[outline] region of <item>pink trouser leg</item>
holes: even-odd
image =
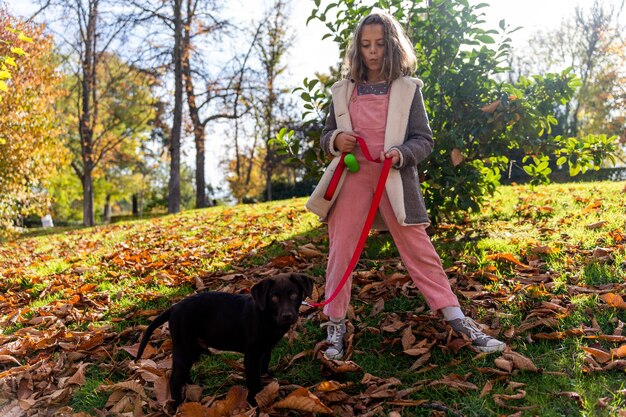
[[[348,266],[355,249],[372,200],[374,191],[369,170],[362,166],[358,173],[347,173],[342,187],[328,217],[329,241],[329,252],[326,276],[325,295],[329,298],[340,282]],[[328,316],[334,318],[344,318],[350,301],[352,280],[351,276],[335,299],[324,307],[324,313]]]
[[[397,247],[404,265],[407,269],[411,278],[424,297],[431,310],[436,311],[444,307],[459,306],[458,299],[452,291],[448,278],[444,270],[440,259],[427,233],[425,225],[419,225],[403,226],[399,225],[386,193],[384,192],[379,208],[382,217],[390,232]]]
[[[329,216],[329,238],[330,242],[325,291],[326,297],[330,296],[340,282],[354,252],[359,236],[373,197],[375,185],[381,168],[371,170],[370,165],[355,174],[348,174]],[[417,288],[421,291],[432,311],[449,306],[459,306],[458,299],[452,291],[440,259],[427,234],[424,225],[402,226],[398,224],[385,192],[381,200],[379,211],[389,230],[399,251],[404,264]],[[324,307],[324,312],[328,317],[339,318],[345,317],[350,299],[352,281],[350,277],[334,301]]]

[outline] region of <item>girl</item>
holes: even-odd
[[[429,221],[418,178],[417,165],[432,152],[434,144],[420,89],[423,85],[421,80],[408,77],[415,71],[416,59],[412,45],[395,18],[388,14],[377,12],[369,15],[360,22],[345,57],[344,66],[345,78],[331,87],[333,99],[320,142],[325,153],[335,156],[307,203],[307,207],[328,223],[330,241],[325,292],[328,296],[334,292],[348,266],[371,203],[382,165],[366,161],[363,152],[357,144],[356,136],[364,138],[371,155],[392,159],[393,167],[389,175],[378,211],[384,227],[389,230],[411,278],[433,311],[440,311],[454,330],[469,337],[474,347],[483,352],[503,351],[505,343],[486,335],[474,321],[463,314],[437,254],[426,232]],[[346,330],[345,319],[351,293],[350,278],[337,297],[323,308],[330,320],[326,323],[328,348],[325,353],[330,359],[342,359],[344,351],[343,340]],[[343,152],[353,152],[361,168],[355,174],[344,171],[338,187],[329,201],[324,196],[334,170]],[[379,221],[373,227],[381,228]]]

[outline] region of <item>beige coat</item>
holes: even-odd
[[[391,83],[384,146],[386,151],[395,148],[400,152],[400,161],[390,172],[385,188],[398,222],[402,225],[417,224],[430,224],[421,192],[417,169],[417,164],[423,160],[432,152],[434,144],[420,89],[424,85],[421,80],[402,76]],[[331,201],[325,200],[323,196],[340,160],[341,153],[334,148],[334,140],[340,132],[353,130],[349,112],[349,100],[355,87],[355,82],[345,79],[334,84],[331,88],[333,100],[320,143],[326,153],[334,156],[305,206],[325,221],[331,208],[341,189],[347,170],[344,171],[338,186]],[[382,221],[378,218],[373,228],[380,229],[385,227]]]

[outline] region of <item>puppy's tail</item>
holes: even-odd
[[[147,344],[150,337],[155,330],[163,324],[169,320],[171,309],[168,309],[153,320],[151,324],[147,328],[144,333],[137,352],[135,359],[136,360],[140,359]]]

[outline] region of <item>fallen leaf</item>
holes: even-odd
[[[503,352],[502,356],[513,363],[515,369],[525,370],[534,372],[538,372],[539,370],[533,362],[528,358],[516,352],[510,350]]]
[[[15,363],[18,365],[22,365],[21,364],[17,359],[12,356],[8,355],[0,355],[0,363],[14,362]]]
[[[609,305],[609,306],[621,309],[626,309],[626,303],[620,295],[612,293],[606,293],[601,295],[598,297]]]
[[[510,373],[514,368],[513,362],[507,359],[502,357],[499,357],[494,360],[495,364],[498,368]]]
[[[589,354],[593,356],[596,361],[602,364],[606,363],[610,361],[611,361],[612,357],[611,353],[605,351],[600,349],[582,346],[582,350]]]
[[[402,340],[402,346],[404,351],[411,349],[416,340],[415,336],[413,333],[411,326],[407,326],[403,332],[401,342]]]
[[[302,387],[291,393],[284,399],[274,404],[272,408],[288,409],[302,412],[306,412],[326,414],[332,414],[333,410],[321,402],[318,397],[309,392],[306,388]]]
[[[68,379],[67,383],[70,384],[75,384],[77,385],[82,386],[86,383],[86,379],[85,370],[88,364],[84,363],[81,363],[78,368],[76,372]]]
[[[266,409],[275,401],[278,396],[280,386],[277,381],[273,381],[264,387],[255,397],[258,407],[262,409]]]
[[[204,406],[198,402],[185,402],[178,407],[175,417],[208,417],[208,409]]]
[[[576,392],[557,392],[555,395],[569,398],[573,400],[577,403],[578,406],[582,408],[584,404],[582,397]]]
[[[450,388],[462,390],[478,390],[478,387],[474,384],[467,381],[466,382],[466,378],[456,374],[449,374],[438,380],[432,382],[427,385],[432,386],[437,386],[442,385],[446,386]]]
[[[234,415],[241,411],[248,408],[248,404],[246,399],[248,390],[240,386],[234,386],[228,392],[224,400],[216,401],[207,411],[206,417],[218,417]]]
[[[316,391],[325,392],[330,392],[339,390],[344,388],[348,385],[340,383],[339,382],[330,380],[331,381],[323,381],[316,386],[315,389]]]
[[[493,382],[492,380],[488,380],[485,384],[479,396],[479,398],[482,398],[486,396],[493,388]]]
[[[584,226],[588,229],[597,229],[601,228],[609,222],[606,221],[600,221],[598,222]]]

